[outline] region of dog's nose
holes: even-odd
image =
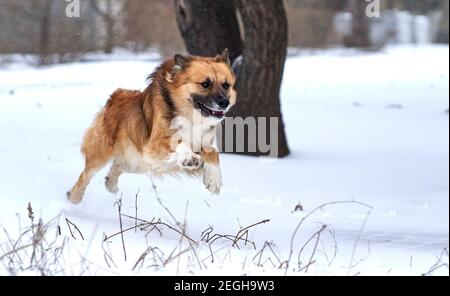
[[[215,99],[215,101],[220,108],[226,109],[230,104],[230,103],[227,97],[223,95],[218,95]]]

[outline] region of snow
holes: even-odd
[[[77,253],[96,266],[90,274],[129,274],[282,275],[287,271],[278,268],[277,257],[283,262],[289,257],[291,238],[300,219],[327,202],[354,201],[326,206],[306,218],[294,240],[294,251],[288,275],[420,275],[426,273],[437,263],[442,266],[433,275],[448,275],[449,217],[449,48],[445,46],[395,46],[376,53],[339,50],[321,50],[288,58],[282,89],[282,108],[292,154],[287,158],[275,161],[227,154],[222,156],[224,187],[221,196],[210,196],[199,180],[187,178],[155,180],[159,197],[179,222],[186,221],[188,235],[199,242],[199,246],[158,269],[146,268],[131,270],[147,246],[158,247],[167,259],[175,248],[179,251],[189,246],[186,239],[179,245],[180,235],[162,227],[163,237],[153,231],[147,238],[142,231],[124,233],[128,261],[124,260],[120,236],[107,240],[116,267],[109,268],[104,258],[102,238],[120,231],[116,201],[122,195],[122,212],[135,216],[135,196],[138,191],[138,217],[147,220],[155,218],[174,225],[171,215],[158,203],[150,178],[144,175],[124,175],[119,182],[120,193],[113,197],[104,187],[105,168],[94,178],[81,205],[73,206],[66,201],[65,194],[75,182],[83,167],[83,160],[79,151],[82,135],[112,92],[117,88],[144,89],[146,76],[158,65],[147,57],[134,60],[105,60],[54,66],[37,69],[19,63],[0,69],[0,161],[2,168],[0,175],[0,224],[13,236],[18,234],[18,218],[23,227],[29,225],[26,208],[30,201],[36,216],[48,221],[58,215],[63,236],[71,236],[63,218],[68,218],[80,228],[87,241],[68,239],[71,243],[65,273],[76,272]],[[216,260],[211,263],[208,245],[200,241],[204,230],[213,225],[214,233],[235,235],[240,229],[267,219],[271,221],[249,229],[249,239],[255,242],[257,250],[242,243],[238,249],[224,239],[212,244]],[[323,232],[311,267],[299,271],[297,260],[300,249],[323,224],[329,225],[334,234]],[[258,253],[266,241],[273,243],[276,256],[265,249],[259,265]],[[302,254],[302,268],[309,261],[315,241]],[[135,226],[132,219],[123,218],[124,228]],[[329,265],[335,249],[337,243],[336,259]],[[5,235],[1,233],[0,244],[4,246]],[[304,211],[293,211],[300,203]],[[372,210],[356,202],[371,205]],[[148,257],[144,267],[152,264]],[[196,256],[205,261],[200,265]],[[0,267],[0,274],[8,273]]]

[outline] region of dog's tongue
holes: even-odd
[[[213,115],[218,117],[222,117],[226,114],[224,112],[220,111],[214,111],[212,110]]]

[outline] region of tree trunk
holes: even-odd
[[[105,54],[111,54],[114,48],[115,44],[115,31],[114,29],[115,21],[110,17],[106,18],[105,17],[106,30],[106,34],[105,38],[104,49],[103,50]]]
[[[440,23],[440,27],[437,36],[436,41],[439,43],[449,44],[449,1],[443,1],[442,8],[442,19]]]
[[[193,0],[175,0],[178,24],[190,54],[209,56],[213,56],[221,52],[225,48],[230,48],[232,61],[241,54],[243,58],[237,82],[238,101],[226,121],[222,141],[219,145],[222,150],[248,155],[262,156],[267,155],[282,157],[289,155],[289,150],[283,124],[279,97],[285,61],[287,53],[288,31],[287,19],[282,0],[267,0],[263,1],[247,0],[226,1],[210,0],[199,1]],[[234,134],[232,138],[226,137],[229,131],[227,122],[235,118],[251,118],[256,119],[256,138],[251,137],[248,131],[243,139],[244,143],[240,143],[240,138]],[[237,15],[237,11],[241,14],[243,29],[242,38]],[[276,130],[270,128],[271,117],[275,124]],[[259,143],[254,150],[254,143]],[[232,151],[225,147],[233,147]],[[243,150],[236,149],[241,146]],[[266,150],[269,145],[270,151]]]
[[[178,25],[187,48],[190,53],[194,55],[214,56],[221,52],[227,47],[230,51],[230,58],[232,61],[241,54],[243,45],[240,34],[240,30],[235,8],[232,1],[212,0],[175,0],[175,6]]]
[[[239,98],[239,107],[232,111],[232,116],[266,118],[266,127],[263,122],[257,122],[258,135],[262,128],[266,128],[266,141],[272,138],[271,131],[268,125],[271,118],[277,118],[278,127],[276,131],[278,144],[277,151],[277,157],[287,156],[289,152],[281,111],[280,93],[285,61],[287,56],[288,34],[288,23],[283,1],[275,0],[256,1],[252,0],[238,0],[237,5],[243,21],[244,37],[243,63],[241,67],[237,86]],[[258,149],[254,155],[266,155],[267,151],[262,151],[260,145],[257,145]],[[244,148],[248,154],[252,154],[248,145]],[[261,142],[258,136],[257,143]]]
[[[114,34],[115,30],[114,31],[115,22],[112,4],[112,1],[107,1],[106,4],[106,10],[103,17],[104,17],[105,22],[106,26],[106,36],[104,48],[104,53],[109,54],[111,54],[113,50],[115,43],[115,38]]]
[[[90,0],[89,2],[91,6],[94,10],[102,19],[106,27],[106,34],[103,46],[103,50],[105,54],[110,54],[113,50],[116,43],[115,40],[116,39],[115,32],[115,26],[117,22],[116,16],[114,12],[113,5],[113,0],[109,0],[105,2],[105,7],[106,8],[102,9],[98,0]]]
[[[347,38],[344,42],[346,46],[351,47],[369,48],[371,45],[369,34],[370,25],[369,22],[369,18],[366,13],[368,2],[361,0],[349,0],[349,9],[353,16],[353,20],[352,29],[353,30],[352,35]]]
[[[40,19],[40,25],[39,56],[39,65],[46,65],[51,63],[50,50],[51,28],[51,16],[52,0],[46,0],[42,9],[42,15]]]

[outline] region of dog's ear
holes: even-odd
[[[173,59],[174,65],[173,63],[173,67],[170,63],[170,69],[165,68],[166,72],[166,73],[165,77],[168,82],[172,82],[175,78],[178,72],[185,70],[188,66],[188,63],[194,59],[190,56],[185,56],[180,54],[176,54]]]
[[[176,54],[174,57],[175,64],[174,67],[174,72],[177,72],[185,69],[190,59],[190,57],[184,56],[180,54]]]
[[[222,54],[217,56],[216,58],[219,62],[223,62],[227,64],[231,67],[231,64],[229,52],[228,48],[226,48],[222,53]]]

